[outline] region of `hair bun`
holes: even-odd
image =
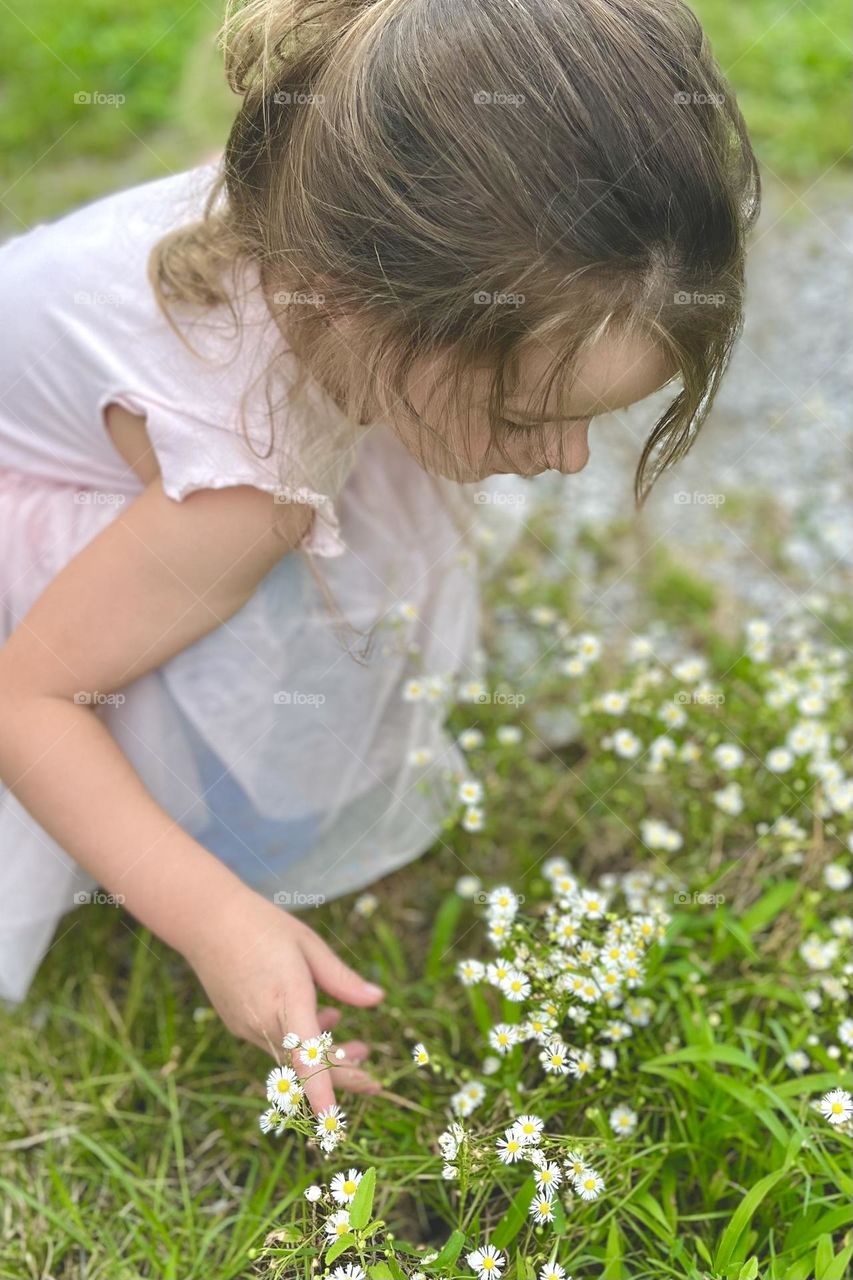
[[[233,91],[244,96],[255,92],[264,97],[284,82],[304,81],[309,66],[316,73],[321,68],[338,38],[364,6],[352,0],[228,0],[226,15],[216,41],[222,51],[227,82]]]

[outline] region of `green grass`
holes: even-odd
[[[390,993],[378,1011],[345,1015],[346,1034],[369,1038],[385,1095],[365,1101],[345,1097],[351,1141],[325,1161],[296,1134],[264,1138],[256,1128],[268,1060],[224,1035],[195,979],[179,959],[114,907],[82,907],[66,922],[22,1010],[1,1017],[0,1185],[9,1209],[0,1241],[0,1278],[51,1277],[308,1280],[320,1246],[302,1191],[349,1166],[377,1169],[375,1212],[383,1222],[365,1248],[391,1249],[390,1280],[424,1267],[423,1252],[463,1232],[465,1252],[485,1239],[504,1240],[511,1259],[504,1280],[529,1280],[557,1245],[559,1259],[577,1280],[844,1280],[853,1242],[851,1140],[815,1115],[810,1103],[831,1087],[853,1088],[851,1053],[829,1054],[843,1008],[829,998],[815,1011],[802,998],[818,981],[799,957],[802,940],[849,907],[849,897],[826,890],[823,870],[831,860],[848,864],[849,816],[815,817],[814,781],[803,760],[787,775],[771,776],[757,763],[785,732],[793,711],[770,706],[762,693],[765,668],[746,656],[728,602],[721,602],[712,644],[704,599],[691,617],[665,623],[679,654],[704,651],[721,678],[726,702],[688,702],[686,728],[655,727],[655,707],[688,677],[677,674],[615,719],[596,708],[600,692],[631,688],[634,677],[619,645],[574,682],[560,674],[560,620],[578,615],[576,634],[590,626],[579,605],[547,579],[548,552],[535,527],[492,598],[545,655],[524,704],[461,704],[451,717],[457,731],[479,723],[486,743],[470,751],[470,771],[487,785],[486,828],[473,835],[452,824],[428,858],[376,886],[380,909],[365,917],[346,899],[328,906],[315,918],[344,957]],[[674,900],[666,945],[650,959],[646,985],[655,1010],[614,1072],[555,1092],[519,1051],[490,1082],[487,1101],[468,1123],[483,1153],[518,1110],[539,1112],[558,1142],[591,1144],[608,1188],[601,1200],[562,1209],[555,1234],[535,1232],[523,1212],[526,1172],[498,1165],[461,1188],[442,1179],[435,1141],[458,1083],[481,1077],[484,1027],[512,1010],[457,982],[454,966],[466,956],[489,957],[477,908],[453,892],[459,874],[476,872],[488,887],[507,882],[539,901],[544,858],[564,855],[585,881],[640,864],[672,873],[688,895]],[[619,726],[701,743],[701,759],[654,773],[617,757],[603,740]],[[805,614],[816,643],[813,671],[842,672],[824,718],[838,733],[850,694],[849,657],[834,667],[833,634],[847,634],[850,606],[826,604],[827,629]],[[729,816],[714,806],[713,792],[729,779],[711,763],[715,746],[736,739],[745,744],[743,812]],[[548,748],[537,735],[538,712],[558,702],[571,705],[582,727],[571,749]],[[649,853],[636,834],[649,813],[666,820],[683,834],[681,851]],[[614,1139],[606,1118],[615,1103],[628,1103],[640,1116],[633,1138]],[[598,566],[600,590],[623,572],[606,537]],[[525,727],[522,745],[496,745],[494,729],[515,720]],[[408,1051],[418,1039],[428,1043],[437,1070],[414,1069]],[[800,833],[756,835],[757,825],[783,817],[799,822]],[[649,554],[641,571],[654,583],[672,565]],[[805,1047],[810,1063],[801,1075],[785,1063],[788,1053]],[[492,663],[494,687],[517,688],[512,671]],[[471,1275],[463,1256],[440,1272],[449,1279]],[[773,662],[801,672],[802,661],[781,648]],[[722,895],[711,903],[693,897],[698,891]]]

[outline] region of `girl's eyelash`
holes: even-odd
[[[510,431],[532,432],[545,425],[555,425],[555,422],[530,423],[526,424],[517,422],[506,418],[498,418],[499,425]],[[559,420],[560,424],[568,424],[584,420],[579,418],[568,418]]]
[[[504,418],[498,419],[500,425],[511,432],[516,431],[524,432],[528,433],[537,429],[534,425],[520,423]]]

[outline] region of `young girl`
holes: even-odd
[[[708,411],[742,322],[744,241],[758,207],[757,171],[740,113],[693,16],[675,0],[528,0],[505,6],[474,0],[254,0],[227,15],[223,41],[229,82],[243,97],[222,161],[133,187],[10,239],[1,249],[5,337],[0,360],[0,485],[3,555],[0,697],[0,994],[20,1001],[64,914],[80,901],[118,902],[188,959],[229,1030],[275,1053],[286,1029],[308,1037],[340,1016],[316,1005],[316,988],[349,1005],[370,1006],[383,997],[292,912],[364,885],[422,853],[437,838],[463,764],[442,728],[443,694],[478,673],[476,587],[468,536],[492,474],[582,470],[590,419],[638,401],[677,377],[681,385],[641,451],[636,495],[687,449]],[[313,1107],[330,1105],[333,1085],[370,1091],[363,1042],[348,1042],[345,1064],[310,1081]]]

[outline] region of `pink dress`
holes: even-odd
[[[0,352],[0,643],[11,633],[52,578],[144,488],[114,447],[103,423],[103,408],[113,400],[145,415],[166,494],[178,502],[197,489],[244,484],[310,501],[318,513],[302,549],[316,560],[346,618],[358,629],[382,619],[367,657],[356,660],[362,642],[342,639],[302,553],[283,557],[236,616],[95,708],[156,800],[176,821],[260,891],[292,910],[360,888],[427,850],[450,811],[465,762],[443,727],[445,705],[457,682],[479,678],[477,565],[452,513],[460,502],[482,518],[497,514],[473,503],[470,488],[429,479],[386,427],[378,423],[337,453],[303,437],[298,420],[285,417],[275,452],[265,459],[269,431],[261,398],[246,420],[256,452],[240,436],[238,405],[280,338],[258,295],[243,308],[239,350],[209,314],[188,336],[205,360],[187,350],[157,308],[146,274],[147,253],[160,234],[199,211],[216,166],[205,165],[94,201],[55,222],[39,225],[0,246],[4,339]],[[63,915],[92,894],[95,884],[6,789],[0,785],[0,997],[22,999]],[[328,401],[329,427],[347,426],[336,407]]]

